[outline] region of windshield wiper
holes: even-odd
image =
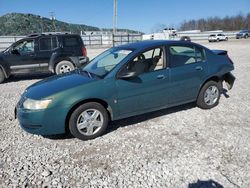
[[[91,73],[85,70],[81,70],[86,73],[87,73],[88,77],[91,78],[92,78],[92,77]]]

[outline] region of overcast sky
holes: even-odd
[[[179,1],[171,0],[118,0],[118,28],[124,28],[138,30],[148,33],[152,31],[153,28],[160,24],[172,26],[177,26],[184,20],[204,18],[215,16],[223,17],[228,15],[229,16],[235,15],[240,13],[245,14],[250,12],[250,0],[177,0]],[[56,19],[72,23],[85,24],[105,28],[112,28],[113,0],[0,0],[0,15],[13,12],[24,13],[31,13],[40,15],[45,17],[49,17],[49,12],[53,11],[56,15]]]

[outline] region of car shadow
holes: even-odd
[[[190,183],[188,186],[188,188],[224,188],[222,185],[217,182],[213,180],[202,181],[198,180],[198,181],[194,183]]]
[[[55,74],[49,73],[39,73],[37,74],[22,75],[18,75],[12,76],[3,82],[4,83],[8,83],[20,81],[35,80],[39,79],[43,79],[51,76]]]
[[[228,93],[228,90],[224,88],[223,87],[221,94],[224,95],[225,98],[229,98],[230,96],[226,93]]]
[[[107,130],[106,134],[112,132],[121,127],[125,127],[131,125],[139,123],[162,116],[167,115],[181,111],[190,109],[196,107],[196,105],[193,101],[193,103],[190,103],[174,107],[164,109],[152,112],[147,113],[140,115],[134,116],[127,118],[119,120],[113,121],[110,124]]]

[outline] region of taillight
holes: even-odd
[[[82,55],[85,57],[87,57],[87,51],[85,47],[82,47]]]

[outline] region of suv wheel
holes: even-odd
[[[61,74],[69,72],[75,69],[74,65],[69,61],[65,60],[62,60],[64,61],[60,61],[59,64],[58,62],[55,68],[55,73],[57,74]]]
[[[93,102],[89,102],[84,104],[80,106],[72,113],[70,118],[69,121],[69,129],[71,134],[75,137],[82,140],[86,140],[93,139],[103,134],[105,131],[107,127],[109,120],[108,114],[107,111],[101,104]]]
[[[0,83],[1,83],[5,80],[5,76],[3,71],[0,67]]]
[[[214,81],[208,81],[208,82],[204,84],[204,85],[201,89],[197,99],[197,106],[203,109],[210,109],[218,105],[220,97],[221,85],[218,83]]]

